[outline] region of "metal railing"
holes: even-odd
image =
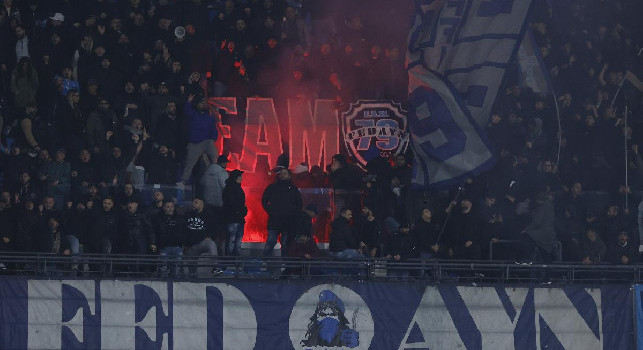
[[[369,280],[424,281],[433,283],[504,284],[635,284],[642,281],[643,265],[626,265],[600,264],[590,265],[565,263],[521,265],[510,262],[504,262],[412,259],[400,262],[382,259],[336,260],[330,258],[310,259],[272,257],[268,258],[250,257],[184,256],[180,258],[155,255],[108,255],[86,254],[67,256],[48,254],[16,253],[0,253],[0,261],[4,267],[0,274],[33,277],[64,278],[119,278],[192,280],[199,281],[213,279],[268,279]]]

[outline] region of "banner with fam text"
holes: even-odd
[[[0,280],[0,349],[263,349],[269,350],[306,349],[521,349],[634,349],[632,292],[628,286],[541,288],[431,286],[400,283],[366,283],[322,284],[306,282],[252,281],[228,281],[220,283],[197,283],[157,281],[31,280],[17,278]]]
[[[212,108],[223,112],[224,118],[218,126],[221,135],[216,143],[220,153],[229,153],[231,161],[227,169],[239,169],[249,173],[256,173],[260,167],[259,161],[266,160],[270,169],[275,166],[278,157],[284,153],[289,154],[289,162],[293,168],[302,163],[306,163],[309,168],[315,166],[324,169],[331,161],[331,156],[343,152],[362,168],[372,159],[381,155],[394,156],[407,151],[409,140],[407,121],[407,113],[400,103],[388,100],[358,100],[341,107],[333,100],[319,100],[289,99],[285,101],[276,101],[271,98],[247,98],[243,111],[237,109],[237,99],[230,97],[214,98],[207,99]]]

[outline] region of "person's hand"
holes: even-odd
[[[41,215],[42,214],[44,210],[44,207],[41,203],[38,207],[38,211]]]
[[[69,249],[65,249],[63,252],[63,255],[68,256],[72,253],[71,252]]]
[[[98,25],[97,28],[98,31],[101,36],[105,34],[106,28],[104,25]]]
[[[74,23],[73,22],[73,26],[76,28],[78,28],[80,25],[80,23],[78,22]]]
[[[492,237],[491,242],[495,244],[496,242],[497,244],[499,240],[497,238],[493,238]]]
[[[390,254],[386,255],[385,259],[386,258],[387,259],[391,259],[392,256]]]
[[[395,259],[393,260],[399,261],[401,260],[401,256],[398,254],[396,254],[393,258]]]
[[[46,181],[48,177],[48,175],[41,175],[40,178],[41,181]]]
[[[465,242],[465,247],[467,248],[472,247],[470,246],[474,243],[472,241],[469,241]]]
[[[190,103],[194,100],[195,95],[193,94],[189,94],[187,98],[187,102]]]
[[[7,65],[5,64],[0,64],[0,71],[5,72],[7,71]]]
[[[143,130],[143,141],[147,141],[151,136],[147,131],[145,127]]]
[[[88,187],[89,183],[86,181],[82,181],[81,184],[82,187]]]
[[[137,109],[138,107],[138,105],[134,103],[129,103],[125,106],[129,109]]]
[[[376,256],[377,252],[377,248],[372,248],[370,252],[370,257],[373,258]]]
[[[629,262],[629,258],[626,256],[622,256],[621,259],[622,264],[628,264]]]
[[[218,15],[219,20],[223,21],[225,18],[225,14],[222,12],[221,11]]]
[[[10,242],[10,238],[6,237],[2,237],[3,242],[6,244],[8,244]]]
[[[592,263],[589,257],[586,257],[582,259],[581,263],[584,264],[590,264]]]
[[[306,253],[304,255],[305,260],[306,259],[311,259],[312,258],[310,254]]]
[[[436,253],[439,251],[439,246],[440,245],[436,244],[432,246],[431,245],[431,250]]]
[[[131,137],[131,139],[135,142],[133,143],[138,143],[138,142],[140,138],[141,137],[137,134],[133,134]]]
[[[106,134],[106,140],[110,140],[110,139],[114,134],[114,132],[110,130],[111,131],[107,131]]]
[[[112,180],[112,184],[115,185],[118,183],[118,175],[115,175],[113,179]]]

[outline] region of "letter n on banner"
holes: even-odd
[[[281,136],[279,123],[275,109],[273,100],[269,98],[247,98],[246,119],[242,153],[240,160],[240,169],[246,172],[254,173],[256,169],[258,155],[267,155],[269,166],[273,166],[277,159],[283,152]]]
[[[290,132],[289,137],[290,142],[289,149],[291,164],[296,165],[307,161],[310,167],[316,165],[323,168],[322,158],[327,164],[333,155],[339,153],[339,126],[335,101],[331,100],[316,100],[315,105],[314,114],[312,113],[309,101],[298,99],[288,99],[288,105]]]

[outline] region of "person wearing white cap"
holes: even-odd
[[[56,22],[63,22],[65,19],[63,14],[58,12],[53,15],[54,16],[49,17],[50,20],[52,20],[52,23],[56,24]]]

